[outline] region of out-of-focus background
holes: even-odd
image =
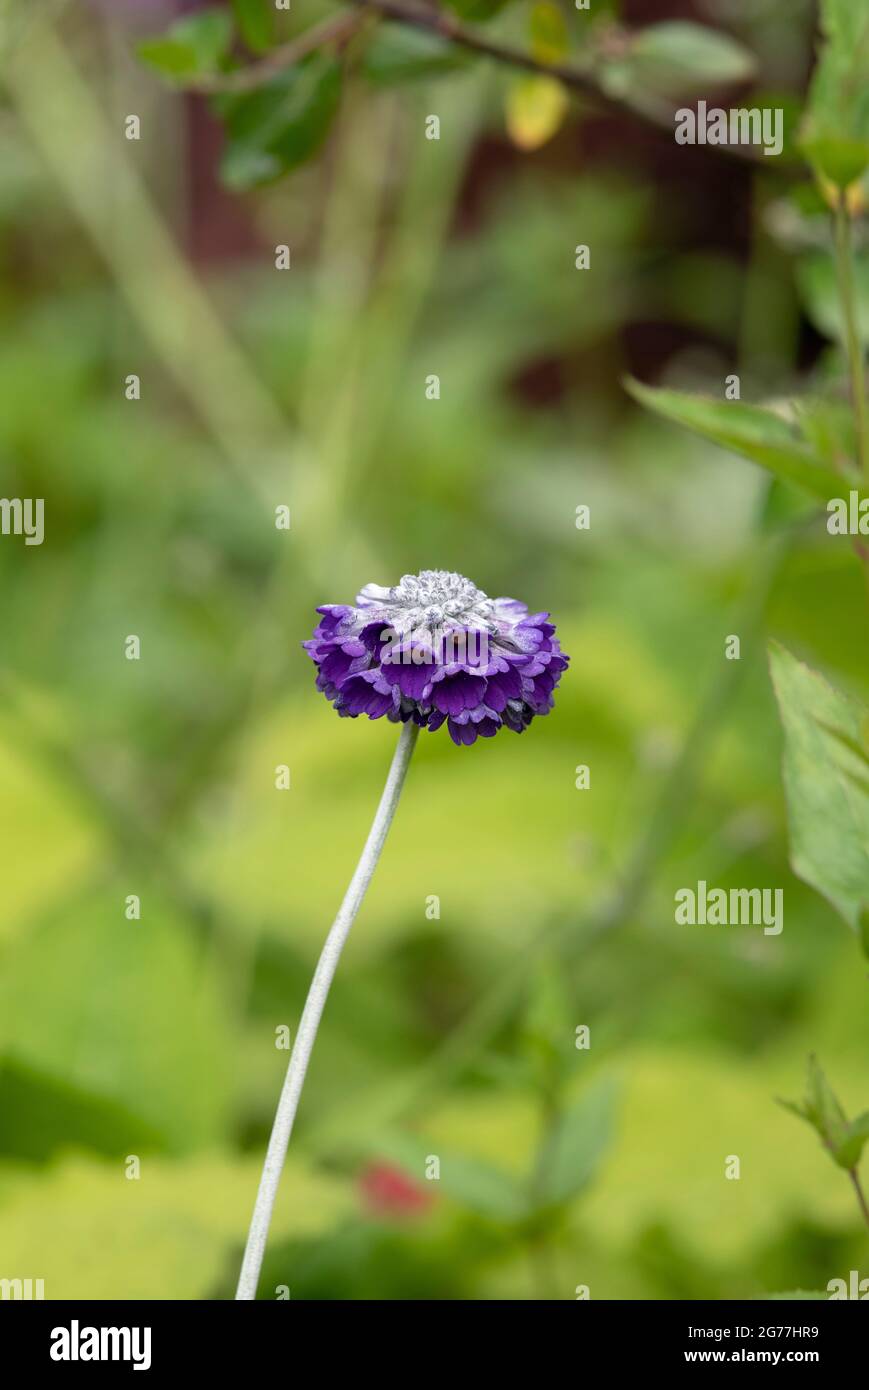
[[[787,173],[675,141],[671,132],[581,102],[539,150],[519,149],[503,118],[515,73],[481,62],[395,86],[354,69],[320,154],[269,186],[248,192],[220,182],[223,129],[203,97],[170,90],[135,52],[189,4],[107,3],[5,6],[0,155],[0,492],[45,500],[45,544],[0,537],[0,1278],[44,1278],[46,1298],[230,1297],[286,1058],[277,1029],[294,1031],[319,948],[358,855],[397,735],[393,724],[335,718],[301,649],[317,607],[423,568],[458,569],[486,591],[551,611],[572,662],[549,718],[467,749],[423,733],[383,861],[345,953],[321,1029],[281,1190],[260,1296],[403,1299],[558,1298],[728,1298],[824,1287],[866,1255],[849,1183],[774,1097],[800,1094],[807,1053],[816,1050],[852,1112],[868,1105],[866,971],[842,922],[788,870],[778,728],[765,647],[776,636],[847,690],[867,693],[865,592],[855,559],[748,464],[646,415],[625,394],[622,377],[722,391],[738,372],[744,400],[785,394],[829,371],[831,277],[824,249],[795,233]],[[811,71],[816,13],[804,0],[628,0],[612,14],[631,27],[686,18],[736,36],[758,59],[753,90],[795,107]],[[697,884],[784,889],[784,932],[675,925],[674,893]],[[298,33],[336,8],[307,0],[279,21]],[[422,138],[427,114],[440,115],[441,139]],[[728,635],[741,636],[741,660],[724,660]],[[574,268],[577,244],[590,245],[591,269]],[[275,528],[277,506],[291,507],[291,530]]]

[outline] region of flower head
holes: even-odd
[[[455,744],[472,744],[478,736],[491,737],[503,727],[521,733],[536,715],[547,714],[553,705],[552,693],[568,663],[545,612],[529,615],[527,606],[511,598],[492,599],[460,574],[428,570],[405,576],[391,589],[369,584],[358,594],[355,605],[324,605],[317,610],[322,617],[311,639],[303,644],[317,667],[317,684],[341,715],[412,721],[433,731],[446,722]]]

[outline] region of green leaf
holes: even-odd
[[[845,1136],[840,1143],[835,1154],[836,1162],[842,1167],[849,1170],[855,1168],[860,1161],[865,1143],[869,1137],[869,1112],[864,1112],[847,1126]]]
[[[615,1089],[611,1082],[602,1082],[586,1092],[580,1100],[561,1117],[540,1154],[535,1194],[537,1211],[565,1203],[582,1191],[592,1179],[604,1154],[612,1141],[615,1104]]]
[[[815,1056],[811,1056],[809,1060],[806,1104],[815,1118],[816,1125],[827,1143],[836,1148],[844,1136],[848,1124],[845,1112],[829,1084],[823,1071]]]
[[[267,51],[271,45],[273,34],[273,23],[275,12],[273,0],[232,0],[232,7],[239,32],[245,44],[255,53],[261,53]]]
[[[136,50],[143,61],[171,80],[182,83],[188,79],[211,74],[219,70],[229,50],[233,33],[233,18],[227,10],[211,7],[177,21],[162,36],[142,41]]]
[[[817,171],[838,188],[845,189],[858,180],[869,166],[869,140],[829,136],[804,137],[800,142],[804,155]]]
[[[802,1102],[778,1101],[782,1106],[803,1120],[815,1130],[825,1148],[830,1152],[838,1166],[847,1166],[840,1163],[837,1154],[848,1135],[848,1120],[840,1104],[815,1056],[811,1055],[808,1061],[806,1097]]]
[[[842,400],[815,399],[799,402],[796,409],[797,423],[805,441],[820,461],[835,471],[851,469],[857,454],[857,446],[854,414],[849,402]]]
[[[142,892],[143,916],[140,922],[125,920],[123,894],[103,891],[56,912],[42,928],[29,933],[6,952],[0,986],[0,1051],[20,1068],[40,1075],[43,1104],[49,1088],[90,1097],[93,1102],[121,1108],[135,1119],[135,1131],[163,1135],[166,1148],[177,1153],[220,1141],[228,1123],[232,1075],[225,1012],[214,974],[179,921],[159,903],[157,892]],[[96,1121],[83,1118],[77,1122],[84,1130]]]
[[[361,70],[369,80],[380,85],[387,85],[436,75],[468,66],[471,56],[435,34],[387,23],[379,25],[368,44],[361,61]]]
[[[718,401],[711,398],[664,389],[651,388],[633,380],[628,380],[625,387],[637,401],[661,416],[683,426],[725,448],[757,463],[775,475],[826,501],[840,494],[844,483],[849,481],[825,466],[793,426],[772,411],[737,401]]]
[[[440,1165],[440,1178],[434,1186],[437,1191],[486,1219],[501,1222],[520,1221],[526,1212],[526,1197],[522,1186],[516,1178],[482,1160],[444,1148],[440,1143],[414,1134],[394,1131],[377,1139],[376,1147],[371,1150],[373,1156],[390,1159],[401,1167],[413,1179],[423,1182],[427,1156],[437,1155]]]
[[[785,736],[784,780],[789,820],[791,863],[795,873],[827,898],[856,933],[860,911],[869,900],[869,795],[853,777],[861,762],[849,746],[849,739],[860,744],[865,708],[841,694],[776,643],[770,647],[770,667]]]
[[[86,1150],[117,1159],[130,1150],[139,1154],[166,1148],[165,1140],[157,1131],[142,1122],[127,1106],[95,1095],[30,1066],[12,1056],[0,1061],[0,1153],[6,1157],[41,1163],[69,1148]]]
[[[821,9],[821,25],[824,37],[810,88],[802,146],[805,154],[819,174],[840,188],[848,188],[869,166],[869,11],[865,4],[848,0],[824,0]]]
[[[221,163],[221,175],[228,186],[237,190],[247,189],[271,181],[310,158],[325,139],[339,105],[342,76],[339,62],[325,53],[316,53],[295,66],[280,73],[267,84],[253,92],[223,96],[215,100],[215,106],[226,123],[228,141]]]
[[[756,71],[756,61],[751,52],[735,39],[717,30],[688,22],[673,21],[648,26],[633,37],[627,62],[632,82],[651,93],[666,97],[673,97],[706,94],[710,86],[735,84],[750,79]]]
[[[827,337],[844,345],[845,341],[845,326],[840,293],[834,262],[828,252],[812,252],[798,258],[796,264],[797,285],[804,308],[817,329]],[[859,334],[864,342],[869,336],[869,259],[864,253],[855,257],[853,269],[855,309]]]

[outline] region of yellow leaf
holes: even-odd
[[[509,89],[506,100],[506,122],[509,135],[515,145],[524,150],[533,150],[539,148],[554,135],[562,123],[568,104],[568,97],[563,85],[553,78],[541,76],[517,80]]]

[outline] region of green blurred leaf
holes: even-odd
[[[683,21],[669,21],[643,28],[633,36],[626,61],[631,82],[656,95],[673,98],[707,93],[710,86],[735,84],[750,79],[756,71],[756,60],[751,52],[731,36],[705,26]]]
[[[219,69],[229,50],[233,32],[233,21],[231,13],[224,9],[211,7],[176,21],[162,36],[142,41],[137,50],[142,60],[166,77],[174,81],[182,82],[190,78],[212,74]]]
[[[598,1084],[588,1091],[560,1118],[540,1154],[535,1193],[537,1211],[568,1202],[585,1188],[592,1179],[613,1138],[615,1103],[615,1087],[609,1081]]]
[[[30,1066],[13,1056],[0,1060],[0,1156],[42,1163],[70,1146],[88,1150],[102,1155],[120,1158],[130,1151],[140,1154],[165,1147],[165,1138],[135,1115],[125,1106],[78,1088]]]
[[[864,1146],[869,1137],[869,1112],[865,1112],[848,1124],[844,1137],[840,1142],[835,1154],[836,1162],[845,1169],[852,1169],[856,1167],[861,1158]]]
[[[228,141],[221,163],[221,175],[227,185],[236,190],[247,189],[273,180],[310,158],[325,139],[339,105],[342,81],[341,67],[338,61],[325,53],[316,53],[295,66],[280,73],[266,85],[250,93],[222,96],[214,102],[226,125]]]
[[[259,53],[267,51],[271,45],[274,29],[275,10],[273,0],[231,0],[233,11],[239,32],[246,45],[254,52]]]
[[[854,1166],[865,1138],[860,1138],[861,1123],[869,1118],[865,1115],[857,1122],[853,1133],[841,1104],[830,1086],[816,1056],[810,1055],[808,1062],[806,1094],[803,1102],[779,1101],[782,1106],[811,1126],[838,1166],[846,1169]]]
[[[858,913],[869,898],[869,793],[855,782],[852,774],[860,759],[848,748],[848,740],[860,740],[865,708],[841,694],[778,644],[770,644],[770,667],[785,736],[784,779],[789,819],[791,865],[797,875],[826,896],[855,932],[858,928]]]
[[[757,463],[778,477],[799,486],[814,496],[826,501],[840,494],[845,479],[825,466],[792,425],[770,410],[736,401],[717,401],[711,398],[646,386],[633,380],[628,380],[625,387],[637,401],[663,417],[681,425],[725,448]]]
[[[835,1147],[841,1142],[847,1127],[847,1117],[815,1056],[809,1059],[806,1105],[814,1123],[827,1143]]]
[[[491,1165],[467,1156],[452,1152],[441,1156],[441,1186],[444,1194],[480,1215],[496,1221],[516,1221],[524,1214],[524,1195],[518,1183],[509,1175]]]
[[[188,931],[158,903],[156,894],[142,891],[143,919],[126,921],[122,891],[104,890],[53,915],[50,921],[7,950],[0,986],[0,1051],[50,1082],[124,1109],[136,1119],[136,1133],[146,1130],[165,1136],[166,1147],[178,1153],[218,1141],[226,1132],[232,1084],[230,1040],[213,970],[207,968]]]
[[[480,1159],[445,1148],[438,1142],[398,1131],[377,1138],[376,1146],[371,1149],[372,1156],[385,1157],[399,1165],[414,1180],[422,1182],[428,1155],[436,1156],[440,1164],[440,1178],[436,1181],[426,1185],[486,1219],[501,1222],[519,1221],[526,1212],[526,1197],[522,1185],[511,1175]]]
[[[805,157],[823,177],[840,189],[846,189],[862,176],[869,165],[869,140],[841,138],[837,139],[831,136],[805,137],[800,143]]]
[[[862,175],[869,165],[869,6],[865,0],[821,0],[821,25],[824,38],[810,87],[802,146],[805,155],[821,175],[839,188],[845,188]]]
[[[804,309],[816,328],[827,337],[841,344],[845,344],[845,329],[840,290],[837,280],[835,265],[828,252],[813,252],[799,257],[796,262],[797,286]],[[854,301],[858,330],[863,341],[869,337],[869,259],[864,253],[855,257],[853,267]]]
[[[563,11],[551,0],[537,0],[532,9],[529,21],[529,36],[531,53],[539,63],[557,63],[564,59],[568,50],[568,33]]]
[[[422,78],[466,67],[472,60],[470,55],[437,35],[395,24],[380,24],[369,40],[361,61],[361,71],[371,82],[384,85]]]
[[[802,435],[819,460],[834,471],[847,470],[853,467],[857,454],[856,433],[853,410],[849,402],[844,400],[813,399],[799,402],[797,406],[797,421]]]

